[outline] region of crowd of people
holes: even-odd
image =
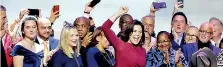
[[[96,27],[94,22],[94,18],[98,18],[90,15],[95,6],[90,6],[90,2],[86,4],[84,12],[84,16],[79,17],[72,23],[64,21],[64,24],[60,35],[60,39],[54,39],[54,32],[52,28],[54,23],[59,17],[59,10],[57,11],[52,10],[49,18],[45,18],[41,17],[41,14],[32,16],[24,17],[25,15],[29,15],[30,11],[26,8],[22,9],[18,17],[9,27],[6,12],[6,7],[0,4],[0,10],[1,14],[0,21],[1,35],[0,33],[1,41],[1,67],[214,67],[223,66],[223,51],[220,49],[223,49],[223,37],[222,39],[223,24],[221,20],[215,17],[211,17],[209,21],[203,23],[198,27],[194,26],[188,21],[187,17],[184,13],[179,11],[181,5],[179,1],[175,5],[171,21],[171,32],[161,31],[156,35],[154,28],[160,26],[155,24],[155,12],[159,10],[154,8],[153,5],[150,8],[150,14],[145,16],[141,20],[135,20],[131,15],[127,13],[129,9],[125,6],[120,7],[120,9],[104,22],[102,26]],[[111,29],[112,26],[119,17],[119,24],[120,32],[116,35]]]

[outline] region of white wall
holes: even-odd
[[[42,10],[43,17],[48,17],[50,14],[51,9],[54,4],[59,4],[61,8],[60,9],[60,13],[61,15],[59,19],[55,22],[53,27],[55,31],[55,37],[59,39],[61,29],[64,21],[72,22],[76,19],[75,18],[83,15],[84,8],[85,4],[90,0],[1,0],[1,4],[5,6],[7,9],[7,14],[9,23],[10,25],[12,21],[18,17],[19,13],[19,11],[23,8],[41,8]],[[132,15],[134,19],[136,19],[141,20],[141,16],[142,17],[149,14],[149,8],[153,0],[102,0],[91,13],[96,23],[96,26],[99,26],[103,24],[105,20],[111,16],[118,10],[120,6],[128,6],[130,10],[129,11],[128,13]],[[223,0],[185,0],[184,7],[181,11],[185,12],[186,16],[187,16],[189,21],[191,21],[193,25],[199,27],[201,23],[206,22],[208,21],[210,17],[216,17],[220,19],[221,20],[223,20]],[[167,8],[156,12],[156,20],[155,31],[158,32],[162,30],[166,31],[170,31],[170,24],[174,3],[177,1],[173,0],[158,0],[167,2]],[[115,33],[119,32],[118,23],[117,22],[113,25],[112,29],[116,32]]]

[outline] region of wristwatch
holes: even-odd
[[[90,14],[90,12],[83,11],[85,12],[83,13]]]

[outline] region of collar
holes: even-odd
[[[220,44],[221,39],[220,39],[216,42],[212,40],[210,40],[212,44],[216,46],[215,44],[217,43],[217,45]]]
[[[39,37],[38,35],[37,38],[39,42],[39,44],[41,44],[45,41]],[[48,38],[47,43],[49,43],[49,39]]]
[[[182,39],[184,35],[184,33],[183,33],[177,37],[180,39]]]

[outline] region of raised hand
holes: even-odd
[[[52,7],[51,12],[49,19],[51,23],[55,22],[56,19],[59,18],[60,15],[59,14],[60,11],[59,10],[54,12],[53,10],[54,8],[53,9]]]
[[[119,10],[119,11],[109,18],[113,23],[121,16],[128,12],[128,7],[124,6],[122,6]]]
[[[129,7],[123,6],[119,9],[119,14],[122,15],[128,12],[129,9],[127,8]]]
[[[174,9],[178,10],[182,9],[179,7],[183,5],[182,3],[183,2],[177,2],[174,7]]]
[[[91,7],[89,6],[91,2],[90,2],[85,5],[85,9],[84,12],[90,13],[91,11],[91,9],[92,11],[94,7]]]
[[[82,42],[82,46],[87,47],[85,46],[89,45],[90,41],[91,43],[92,37],[92,32],[89,33],[84,37]]]
[[[155,9],[153,5],[154,4],[152,4],[150,8],[150,12],[155,12],[160,10],[160,7],[159,9]],[[152,2],[154,3],[156,2]]]
[[[174,36],[174,40],[177,40],[179,36],[178,35],[175,30],[175,27],[173,27],[172,30],[172,35]]]
[[[164,54],[164,61],[162,61],[166,64],[170,63],[169,62],[169,54],[168,50],[165,50],[163,56]]]
[[[20,20],[25,16],[23,15],[28,15],[29,14],[29,10],[26,8],[22,8],[24,9],[21,9],[19,16],[18,20],[19,18]]]
[[[181,55],[181,48],[180,48],[176,51],[175,62],[178,63],[179,63],[179,62]]]

